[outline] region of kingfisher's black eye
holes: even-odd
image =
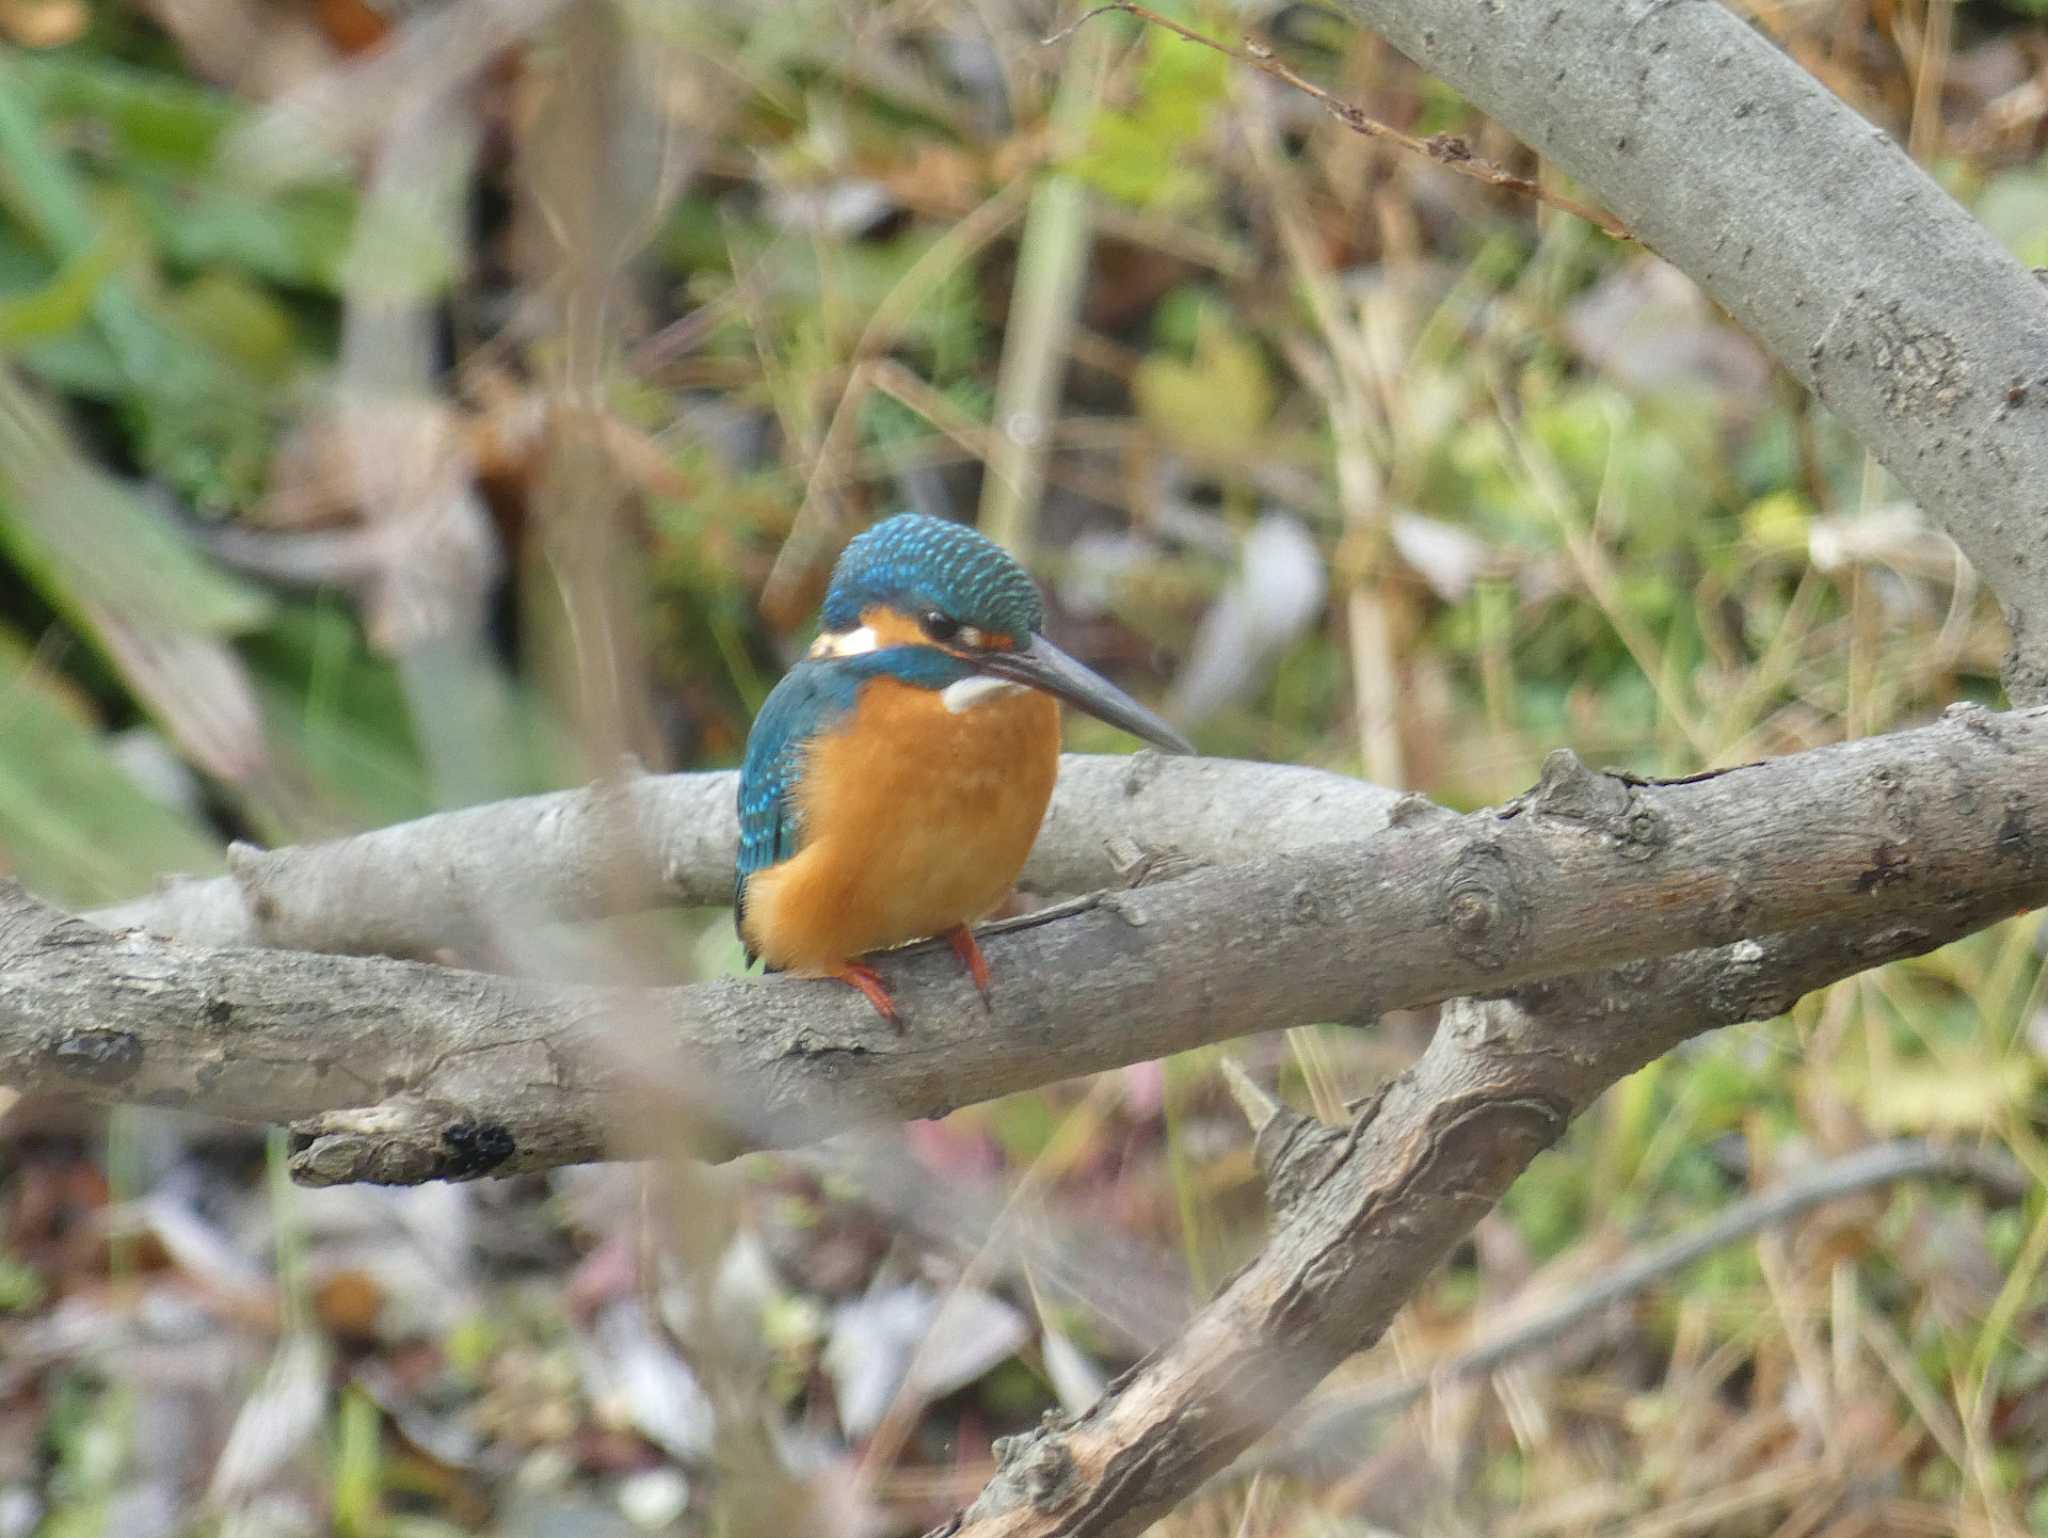
[[[932,610],[920,615],[920,624],[927,637],[936,642],[948,642],[957,637],[961,629],[960,622],[940,611]]]

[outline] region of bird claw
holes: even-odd
[[[892,1025],[901,1028],[901,1018],[892,994],[875,969],[863,962],[851,961],[829,975],[861,992],[881,1017]],[[945,937],[979,992],[985,1008],[992,1007],[991,976],[987,961],[972,931],[966,925],[959,925],[946,932]]]
[[[968,972],[982,998],[985,1007],[992,1006],[990,969],[972,931],[964,923],[948,931],[946,936],[954,952]]]
[[[833,976],[855,988],[865,996],[880,1016],[891,1025],[900,1028],[901,1022],[893,997],[877,972],[863,963],[851,962]]]

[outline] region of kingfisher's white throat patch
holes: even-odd
[[[949,713],[961,714],[991,699],[1016,691],[1022,691],[1026,686],[1010,680],[984,675],[977,675],[956,681],[941,691],[940,698]]]
[[[873,652],[878,649],[879,639],[873,627],[863,626],[850,631],[820,634],[807,653],[810,659],[854,656]]]

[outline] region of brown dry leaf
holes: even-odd
[[[321,30],[342,53],[351,56],[377,46],[388,37],[392,29],[392,22],[386,14],[362,0],[316,0],[315,10]]]
[[[2019,1059],[1961,1064],[1938,1062],[1898,1064],[1853,1089],[1871,1126],[1890,1133],[1954,1132],[1975,1133],[1997,1128],[2004,1118],[2026,1105],[2041,1077],[2041,1066]]]
[[[1897,1265],[1924,1290],[1926,1309],[1943,1331],[1967,1332],[1978,1328],[1989,1314],[2006,1278],[1992,1245],[1987,1215],[1975,1204],[1934,1202],[1915,1198],[1911,1216],[1896,1248]]]
[[[640,1244],[636,1230],[622,1227],[602,1241],[581,1260],[563,1287],[563,1302],[575,1315],[585,1318],[592,1316],[604,1305],[633,1293],[639,1282]]]
[[[1187,659],[1169,697],[1167,716],[1192,728],[1264,686],[1273,665],[1314,623],[1327,596],[1328,576],[1321,549],[1305,526],[1287,514],[1267,513],[1241,542],[1238,571],[1203,617]],[[1262,414],[1263,407],[1254,404],[1250,412]],[[1147,397],[1140,377],[1140,399]]]
[[[189,1201],[167,1194],[154,1194],[128,1205],[116,1220],[150,1241],[165,1261],[197,1293],[216,1317],[235,1321],[267,1334],[278,1328],[279,1300],[273,1279],[238,1248],[233,1239]]]
[[[407,105],[485,71],[499,55],[546,22],[562,0],[458,0],[455,4],[421,12],[379,47],[325,70],[300,72],[287,89],[265,92],[275,104],[235,132],[225,153],[256,181],[271,186],[324,172],[338,158],[363,152],[383,139],[394,117]],[[331,59],[335,49],[309,19],[295,18],[312,42]],[[203,9],[207,0],[154,0],[159,11]]]
[[[1461,602],[1471,591],[1479,576],[1494,566],[1504,566],[1514,558],[1509,551],[1495,551],[1487,542],[1464,527],[1409,512],[1396,512],[1391,523],[1391,542],[1402,560],[1421,577],[1435,595],[1447,602]]]
[[[930,1403],[977,1380],[1022,1347],[1032,1331],[1020,1311],[990,1293],[961,1286],[941,1295],[920,1281],[879,1288],[837,1308],[820,1363],[833,1382],[841,1423],[848,1437],[857,1441],[875,1429],[901,1393],[914,1403]]]
[[[444,635],[473,633],[505,559],[492,520],[477,490],[475,461],[465,419],[442,402],[397,399],[347,405],[289,437],[274,461],[270,490],[257,514],[265,529],[225,528],[212,535],[213,553],[240,569],[291,582],[342,586],[357,595],[373,645],[396,656]]]
[[[1567,308],[1564,327],[1567,338],[1583,357],[1634,389],[1655,390],[1682,383],[1709,386],[1715,400],[1740,415],[1768,400],[1769,363],[1757,345],[1724,319],[1692,280],[1662,261],[1646,256],[1613,272]]]
[[[1108,1375],[1095,1360],[1067,1335],[1049,1324],[1042,1327],[1041,1342],[1046,1373],[1062,1406],[1070,1414],[1079,1416],[1102,1395],[1107,1385]]]
[[[84,32],[90,19],[88,8],[79,0],[0,0],[0,32],[8,41],[25,48],[52,48],[75,42]]]
[[[586,1393],[597,1419],[609,1430],[631,1429],[681,1462],[695,1462],[711,1453],[715,1429],[715,1409],[696,1376],[636,1298],[624,1298],[601,1309],[588,1328],[577,1330],[578,1357]]]
[[[864,168],[897,204],[925,216],[946,219],[961,218],[986,198],[990,183],[983,157],[951,145],[925,143],[918,146],[910,159]]]
[[[186,757],[219,780],[247,788],[270,767],[270,754],[256,688],[239,654],[223,640],[196,632],[173,630],[143,621],[135,622],[109,608],[91,603],[83,606],[126,680],[148,704]]]
[[[323,1326],[341,1340],[367,1343],[375,1340],[384,1302],[384,1290],[367,1271],[354,1268],[342,1268],[322,1277],[315,1291],[316,1312]]]

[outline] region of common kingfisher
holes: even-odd
[[[750,961],[763,960],[766,970],[840,979],[859,989],[887,1021],[897,1020],[896,1005],[877,972],[860,958],[916,939],[944,935],[986,999],[989,969],[969,925],[995,908],[1011,889],[1035,841],[1058,773],[1061,699],[1176,754],[1194,750],[1174,728],[1044,638],[1042,597],[1028,572],[998,544],[966,525],[907,512],[887,518],[850,541],[832,573],[816,643],[769,695],[751,729],[740,779],[735,921]]]

